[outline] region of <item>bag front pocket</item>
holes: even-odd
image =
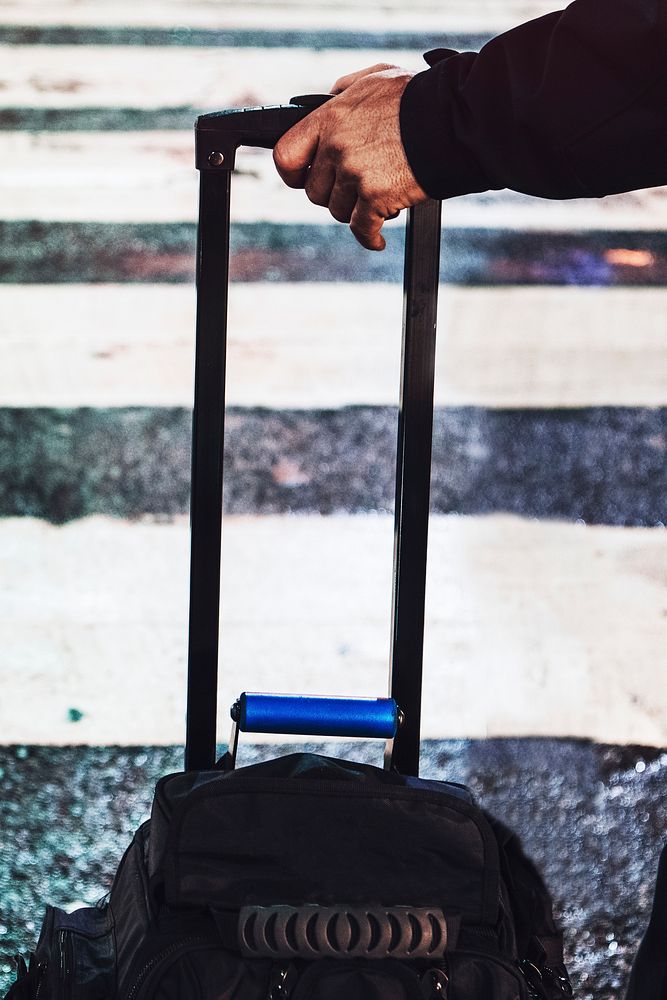
[[[420,976],[406,965],[391,961],[354,961],[324,960],[311,963],[302,976],[289,1000],[387,1000],[425,1000]]]

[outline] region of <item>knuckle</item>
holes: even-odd
[[[279,171],[288,170],[290,166],[289,158],[284,143],[278,143],[273,150],[273,158],[275,166]]]

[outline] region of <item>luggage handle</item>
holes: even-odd
[[[234,171],[236,150],[241,146],[272,148],[286,132],[309,114],[334,96],[330,94],[302,95],[291,98],[289,104],[252,108],[232,109],[200,116],[196,128],[196,166],[198,170]]]
[[[403,720],[403,714],[393,698],[314,696],[243,692],[231,708],[232,728],[226,767],[231,770],[235,766],[240,733],[275,734],[373,739],[385,741],[385,758],[387,765],[391,765],[395,737]]]
[[[192,453],[190,605],[185,760],[185,770],[207,769],[215,763],[222,516],[223,459],[231,182],[236,150],[241,145],[272,146],[283,133],[333,95],[314,95],[294,98],[289,105],[222,112],[201,116],[196,123],[196,160],[200,175],[200,208],[198,232],[196,353]],[[397,452],[390,690],[404,717],[394,743],[391,764],[403,774],[418,774],[419,760],[425,589],[430,487],[436,321],[440,246],[441,202],[428,200],[409,209],[406,229],[402,360]]]

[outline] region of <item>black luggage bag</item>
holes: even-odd
[[[48,906],[37,948],[28,963],[19,957],[17,981],[7,996],[13,1000],[338,1000],[527,1000],[572,997],[550,898],[537,872],[510,831],[479,808],[463,785],[418,779],[422,655],[441,205],[431,201],[410,210],[407,224],[402,379],[398,437],[390,697],[371,700],[242,694],[232,710],[233,730],[227,755],[215,760],[230,187],[238,145],[274,146],[279,136],[326,98],[306,97],[277,108],[245,109],[200,117],[196,127],[197,166],[201,172],[196,380],[193,443],[191,584],[186,755],[184,772],[160,779],[149,821],[141,826],[125,854],[108,897],[97,906],[68,913]],[[386,741],[385,768],[303,753],[236,769],[237,738],[243,731],[382,738]]]

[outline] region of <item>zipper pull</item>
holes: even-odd
[[[17,969],[16,982],[21,984],[21,995],[29,995],[35,998],[39,997],[47,967],[46,962],[37,962],[34,953],[29,954],[29,965],[22,955],[18,954],[14,956]]]
[[[547,966],[543,969],[543,977],[546,976],[558,989],[565,997],[572,997],[574,993],[571,981],[564,965],[561,965],[555,969]]]
[[[539,967],[532,962],[526,959],[518,963],[521,972],[525,980],[531,1000],[547,1000],[543,979],[542,972]]]
[[[421,982],[422,990],[425,1000],[446,1000],[448,993],[449,978],[444,968],[437,967],[427,970],[421,978]]]
[[[288,966],[277,967],[272,974],[269,985],[269,992],[267,996],[267,1000],[288,1000],[291,992],[295,976],[295,970],[293,965],[286,965]]]

